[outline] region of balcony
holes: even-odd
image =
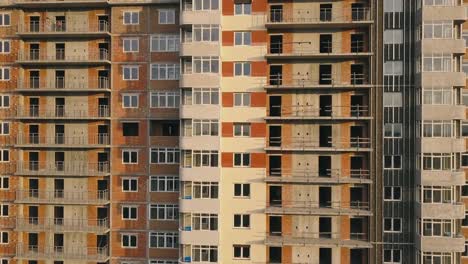
[[[98,52],[94,53],[82,54],[78,55],[78,54],[69,55],[63,50],[56,50],[54,55],[49,55],[44,52],[37,50],[32,50],[28,53],[20,53],[16,62],[19,64],[32,66],[33,65],[39,66],[40,65],[54,65],[59,66],[72,65],[85,66],[89,65],[94,66],[102,66],[110,64],[110,55],[108,49],[104,49],[100,48]]]
[[[200,238],[203,238],[203,242],[206,244],[211,245],[215,245],[219,243],[219,232],[215,230],[192,230],[192,226],[187,226],[182,229],[179,230],[180,234],[180,244],[197,244],[200,240]]]
[[[309,41],[298,41],[300,42],[280,43],[271,43],[269,48],[269,52],[264,56],[268,59],[338,59],[354,59],[367,58],[371,56],[373,52],[366,52],[363,43],[358,44],[353,42],[351,44],[352,48],[350,52],[341,52],[342,49],[340,47],[339,51],[334,51],[332,47],[332,41],[327,45],[323,45],[320,42],[320,46],[316,45]]]
[[[54,162],[18,161],[17,166],[16,175],[33,175],[42,176],[40,175],[49,176],[55,175],[68,176],[95,176],[100,175],[104,176],[109,174],[109,162],[104,162],[90,163],[82,161],[76,161],[66,162],[60,161]]]
[[[86,109],[76,109],[76,107],[72,106],[59,105],[55,107],[39,107],[39,105],[32,105],[28,108],[24,108],[20,107],[13,111],[15,112],[8,115],[13,116],[19,119],[63,119],[67,120],[72,119],[78,119],[89,120],[98,119],[96,120],[104,119],[108,119],[110,116],[110,110],[108,106],[104,105],[99,105],[97,109],[92,110]]]
[[[369,203],[361,201],[341,202],[337,202],[327,201],[323,202],[301,201],[275,201],[266,207],[266,214],[279,214],[302,215],[330,215],[334,216],[341,215],[367,216],[371,216],[373,214],[369,209]]]
[[[198,11],[196,10],[192,10],[191,8],[186,10],[182,10],[180,17],[180,25],[206,24],[220,24],[221,22],[220,15],[220,11],[218,10],[202,10]]]
[[[369,83],[366,75],[357,73],[352,74],[349,79],[346,79],[341,76],[329,74],[325,74],[314,76],[306,74],[290,76],[285,76],[281,74],[270,75],[269,79],[265,85],[265,89],[277,90],[280,89],[290,90],[301,89],[367,89],[373,87]]]
[[[460,202],[452,201],[448,201],[443,203],[426,203],[416,202],[416,212],[418,212],[418,217],[422,218],[445,219],[465,219],[465,207],[464,203]]]
[[[343,237],[343,235],[339,233],[325,232],[301,232],[298,234],[289,234],[282,232],[278,233],[270,233],[266,235],[265,244],[269,246],[286,246],[284,245],[297,246],[311,245],[318,246],[339,246],[349,248],[370,248],[372,247],[371,243],[367,241],[369,236],[365,233],[350,233],[350,238]]]
[[[103,219],[87,219],[65,218],[44,218],[31,217],[27,218],[17,218],[15,231],[34,232],[80,232],[101,233],[105,233],[109,231],[109,222],[107,218]]]
[[[91,80],[88,82],[82,82],[62,77],[57,77],[55,81],[47,82],[37,77],[32,77],[25,80],[20,80],[16,91],[25,92],[31,92],[35,93],[40,92],[95,92],[107,91],[111,88],[110,81],[108,77],[100,77],[96,80]]]
[[[303,184],[318,183],[364,183],[368,184],[373,182],[370,178],[370,171],[367,169],[353,169],[349,170],[339,169],[328,169],[324,172],[315,171],[307,169],[293,169],[285,170],[281,168],[273,168],[269,170],[269,175],[265,179],[266,182],[277,183]]]
[[[338,27],[343,28],[366,27],[373,23],[370,9],[365,7],[359,8],[345,8],[338,10],[334,10],[331,8],[326,8],[310,10],[304,9],[282,10],[283,9],[273,10],[273,9],[269,12],[265,26],[268,28],[277,29],[284,29],[293,27],[296,28],[327,28]]]
[[[265,118],[268,120],[307,120],[311,119],[336,120],[351,120],[355,119],[364,120],[369,120],[373,118],[369,116],[369,111],[367,105],[351,105],[343,106],[339,105],[327,106],[321,108],[316,106],[308,105],[271,105],[275,112],[279,112],[280,116],[273,116],[269,115]]]
[[[76,204],[80,205],[85,204],[105,204],[109,203],[109,190],[91,192],[93,191],[68,191],[61,190],[47,191],[28,189],[26,190],[16,190],[15,204],[16,203],[55,204]]]
[[[69,22],[65,21],[54,21],[40,22],[32,21],[28,24],[21,24],[19,25],[17,34],[21,37],[26,38],[36,38],[40,37],[44,38],[63,37],[77,37],[81,38],[86,37],[104,37],[108,35],[110,31],[110,25],[108,21],[102,20],[94,22],[85,21],[75,22]],[[65,1],[57,1],[57,2],[61,4]],[[30,3],[34,1],[29,0]]]
[[[206,198],[202,199],[194,199],[193,200],[191,196],[179,199],[179,212],[198,212],[202,211],[208,213],[219,213],[220,207],[219,199],[210,199]]]
[[[462,169],[456,170],[458,169],[448,170],[433,170],[429,169],[425,170],[416,170],[415,177],[415,182],[422,185],[446,186],[457,185],[465,185],[466,181],[465,171]]]
[[[328,151],[334,152],[337,151],[354,151],[371,152],[371,143],[370,138],[360,137],[341,138],[329,137],[328,138],[327,142],[322,142],[319,140],[315,140],[310,137],[289,137],[285,138],[279,137],[269,137],[267,144],[266,151],[301,151],[305,152]]]
[[[445,234],[442,236],[419,236],[418,242],[416,246],[418,248],[422,251],[433,252],[465,252],[465,237],[461,234],[451,233],[453,234]]]
[[[25,8],[31,8],[52,7],[56,7],[59,5],[65,7],[83,7],[84,5],[88,7],[93,7],[104,6],[108,4],[108,0],[47,0],[43,1],[33,0],[6,0],[17,6]]]
[[[67,247],[59,246],[61,247],[47,246],[35,246],[19,244],[18,243],[16,251],[16,259],[29,259],[48,260],[52,259],[57,260],[84,260],[91,261],[104,262],[109,259],[108,246],[102,247]]]
[[[56,133],[55,136],[41,136],[36,133],[32,133],[28,135],[20,135],[16,137],[16,147],[23,148],[87,148],[100,148],[108,146],[110,143],[110,138],[108,133],[100,133],[95,135],[75,136],[67,136],[63,133]]]

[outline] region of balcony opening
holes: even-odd
[[[350,177],[355,178],[360,178],[362,174],[362,172],[364,168],[364,158],[361,156],[352,156],[350,159]]]
[[[29,98],[29,106],[30,110],[29,115],[32,117],[38,117],[39,115],[39,98],[33,97],[35,98]]]
[[[283,6],[281,5],[271,5],[270,8],[270,21],[273,22],[283,22]]]
[[[280,117],[282,109],[281,108],[282,100],[281,96],[270,96],[269,99],[269,116],[274,117]]]
[[[270,35],[270,53],[273,54],[281,54],[283,51],[283,36],[281,35]]]
[[[363,3],[353,3],[351,6],[351,13],[352,21],[362,21],[366,19],[366,10]]]
[[[269,84],[272,85],[282,85],[283,82],[282,71],[283,73],[282,69],[283,69],[282,65],[270,65],[270,79]]]
[[[39,180],[37,179],[30,179],[28,180],[29,186],[29,197],[34,198],[38,198],[39,196],[38,192],[39,190]]]
[[[320,53],[332,53],[332,34],[321,34],[320,37]]]
[[[108,192],[108,181],[106,180],[98,180],[97,183],[97,198],[100,199],[107,199],[106,193]]]
[[[55,233],[54,236],[54,251],[57,253],[61,253],[63,252],[64,242],[64,235],[59,233]]]
[[[33,44],[29,44],[29,60],[39,60],[40,54],[40,48],[39,44],[35,43],[31,43]]]
[[[275,126],[271,125],[273,126],[269,126],[269,146],[272,147],[280,147],[281,145],[282,137],[282,128],[281,126],[273,125]]]
[[[332,188],[330,187],[320,186],[319,189],[319,207],[323,207],[328,208],[332,207]]]
[[[99,60],[109,60],[109,52],[108,54],[109,48],[109,44],[107,43],[99,43],[98,48],[99,46]]]
[[[109,102],[108,98],[102,97],[104,98],[98,98],[98,113],[99,117],[105,117],[109,116],[109,109],[108,104],[109,106]]]
[[[109,163],[108,153],[106,152],[99,152],[98,155],[98,171],[101,172],[107,172],[108,168],[108,161]]]
[[[350,187],[350,206],[354,208],[361,208],[366,205],[365,198],[366,193],[365,192],[365,188],[364,188],[361,186],[353,186],[355,187]]]
[[[332,218],[330,217],[319,217],[319,237],[322,238],[331,238],[332,236]]]
[[[102,16],[98,16],[98,28],[99,32],[105,32],[109,31],[109,20],[108,16],[104,16],[100,15]]]
[[[32,224],[37,225],[38,223],[38,219],[39,215],[38,210],[39,212],[38,206],[29,206],[28,208],[29,224]]]
[[[98,125],[98,144],[109,144],[110,140],[109,139],[109,129],[108,125]]]
[[[351,65],[351,84],[355,85],[359,85],[364,84],[364,65],[360,64],[355,64]]]
[[[54,179],[54,198],[58,199],[63,198],[64,198],[64,179]]]
[[[332,84],[332,65],[319,65],[319,84],[322,85],[328,85]]]
[[[33,70],[29,72],[29,84],[28,88],[33,89],[38,89],[40,86],[40,72],[35,70]]]
[[[327,22],[332,21],[332,4],[320,4],[320,21],[325,22]]]
[[[366,115],[366,111],[367,111],[366,107],[364,105],[364,96],[360,95],[351,95],[351,116],[355,117],[364,116]]]
[[[32,32],[39,32],[40,30],[40,17],[38,16],[30,16],[29,19],[30,19],[29,24],[29,31]]]
[[[55,88],[57,89],[61,89],[65,88],[65,71],[63,70],[56,70],[55,73]]]
[[[357,34],[351,34],[351,52],[355,53],[358,52],[364,52],[364,34],[359,33]]]
[[[331,156],[319,156],[318,159],[319,160],[318,167],[318,173],[319,177],[331,177]]]
[[[281,235],[282,233],[282,217],[280,216],[270,216],[269,219],[269,225],[270,235]]]
[[[350,231],[351,239],[359,240],[363,240],[367,239],[365,232],[366,221],[364,221],[364,219],[360,217],[353,217],[355,218],[350,218]]]
[[[129,136],[139,136],[139,122],[123,122],[122,125],[122,132],[124,137]]]
[[[37,252],[38,250],[38,234],[36,233],[28,233],[28,247],[29,251]]]
[[[64,117],[65,115],[65,98],[61,97],[59,98],[55,98],[55,116],[58,117]]]
[[[328,117],[332,116],[332,95],[320,95],[319,98],[319,107],[320,105],[319,115],[323,117]]]
[[[282,161],[281,156],[277,155],[271,155],[273,156],[269,156],[269,166],[270,176],[275,176],[280,177],[282,174]]]
[[[107,235],[97,235],[96,238],[96,244],[98,248],[103,248],[108,246],[108,239]],[[103,253],[105,252],[100,252]]]
[[[28,153],[29,163],[29,170],[33,171],[37,171],[39,168],[39,152],[30,152]]]
[[[39,144],[39,125],[29,125],[29,144]]]
[[[350,255],[351,261],[350,259],[350,264],[363,264],[368,263],[367,258],[367,256],[368,254],[366,249],[350,249]]]
[[[55,46],[56,58],[54,59],[59,60],[65,60],[65,43],[56,43]]]
[[[56,32],[65,32],[66,30],[66,17],[64,16],[56,16],[55,19],[54,30]]]
[[[320,248],[319,251],[319,264],[332,264],[332,249],[330,248]]]
[[[55,144],[64,144],[65,142],[65,129],[64,125],[55,125]]]
[[[350,129],[350,146],[356,148],[362,147],[366,147],[367,144],[366,144],[364,136],[364,127],[362,126],[351,126]]]
[[[109,72],[106,70],[99,70],[98,73],[98,88],[101,89],[108,89],[110,88],[109,81]]]
[[[105,222],[107,220],[108,216],[108,211],[106,207],[98,207],[97,210],[97,218],[99,222]]]
[[[319,147],[332,147],[332,126],[320,126],[319,129]]]
[[[64,223],[64,207],[62,206],[54,206],[54,224],[57,225],[63,225]]]
[[[178,120],[166,120],[162,121],[158,120],[151,120],[150,123],[150,136],[154,137],[155,136],[165,136],[178,137],[180,134],[180,125]]]
[[[269,262],[272,264],[277,264],[282,263],[282,248],[280,247],[269,247]]]
[[[55,152],[55,169],[58,171],[64,171],[64,167],[65,153],[63,152]]]
[[[282,202],[282,187],[280,186],[269,186],[269,200],[270,206],[281,206]]]

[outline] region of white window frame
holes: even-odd
[[[9,217],[10,207],[10,205],[8,204],[0,204],[0,218],[3,217]],[[4,213],[6,210],[6,214]]]
[[[220,92],[218,88],[193,88],[191,98],[192,96],[192,104],[195,105],[219,105],[220,101],[219,99],[220,97]]]
[[[125,233],[121,234],[121,248],[137,248],[138,246],[138,236],[137,234],[129,233]],[[128,241],[129,245],[124,245],[124,237],[128,237]],[[134,238],[135,245],[132,245],[132,238]]]
[[[175,24],[175,18],[176,14],[175,9],[159,9],[158,12],[158,22],[160,25]]]
[[[249,214],[234,214],[233,217],[233,228],[236,229],[250,229],[251,225],[251,215]],[[239,220],[239,225],[236,225],[236,218],[240,219]],[[246,217],[247,219],[247,220],[245,219]]]
[[[1,39],[0,42],[0,54],[10,54],[11,52],[11,40]],[[7,47],[8,47],[8,49],[4,48]]]
[[[127,221],[137,221],[138,219],[138,206],[132,205],[122,205],[121,209],[122,211],[121,215],[121,219]],[[124,214],[124,210],[128,209],[129,217],[127,218],[125,218]],[[135,211],[135,217],[132,217],[132,211]]]
[[[251,162],[252,164],[251,157],[251,153],[234,153],[233,156],[233,167],[251,167]],[[236,156],[239,156],[240,158],[241,163],[237,165],[236,164]],[[248,164],[244,164],[244,159],[247,154],[248,158]]]
[[[0,67],[0,81],[10,81],[11,79],[11,68],[9,67]]]
[[[178,204],[151,204],[149,205],[148,214],[148,219],[152,220],[165,221],[175,221],[179,219],[179,208]],[[152,210],[156,210],[156,217],[152,217]],[[163,212],[163,216],[161,218],[160,212]]]
[[[10,188],[10,177],[8,176],[0,176],[0,190],[9,190]]]
[[[213,24],[196,24],[192,26],[192,36],[191,40],[194,42],[218,42],[219,40],[219,25]]]
[[[234,46],[250,46],[252,43],[252,32],[248,31],[240,31],[238,32],[234,32]]]
[[[122,164],[138,164],[139,152],[138,150],[134,149],[123,149],[122,152]],[[124,153],[127,152],[128,152],[129,157],[129,161],[127,162],[124,161]],[[136,161],[133,161],[132,158],[132,153],[136,153]]]
[[[11,13],[3,12],[1,13],[0,14],[0,27],[6,27],[11,26]],[[6,24],[6,17],[8,17],[8,24]]]
[[[401,201],[402,197],[402,190],[401,186],[385,186],[384,189],[384,201]],[[387,192],[389,192],[390,197],[387,197]],[[399,193],[399,197],[395,197],[397,193]],[[399,190],[399,192],[394,191],[396,190]]]
[[[402,162],[403,164],[402,156],[400,155],[384,155],[384,165],[384,169],[390,170],[391,169],[395,170],[402,169]],[[390,167],[385,167],[386,166],[386,162],[385,162],[387,158],[390,159],[391,163]],[[396,160],[399,159],[399,167],[395,167],[397,166],[397,164]]]
[[[248,3],[234,3],[234,15],[251,15],[252,13],[252,3],[250,2]]]
[[[171,92],[165,91],[167,92],[151,92],[150,97],[150,107],[153,108],[179,108],[180,104],[180,93],[178,92]]]
[[[11,126],[10,122],[2,122],[4,121],[0,122],[0,136],[2,136],[9,135],[10,133],[10,124]]]
[[[180,65],[176,63],[153,63],[155,64],[151,64],[151,80],[179,80],[180,74]]]
[[[385,217],[383,223],[384,233],[401,233],[402,231],[402,225],[403,223],[402,218],[399,218]],[[391,226],[389,230],[385,230],[386,222],[386,221],[390,221],[391,225],[389,226]],[[397,222],[400,222],[400,228],[399,230],[395,229],[395,227]]]
[[[152,35],[150,41],[150,51],[153,52],[175,52],[179,51],[180,37],[178,34],[158,34],[156,35]]]
[[[126,10],[124,11],[123,12],[123,24],[126,25],[139,25],[139,11],[134,11]],[[126,20],[126,16],[128,13],[130,21],[127,22]],[[136,17],[136,21],[134,21],[135,15]]]
[[[131,65],[123,65],[122,68],[122,79],[125,81],[138,81],[139,79],[139,66]],[[128,74],[128,77],[126,77],[126,70]]]
[[[211,74],[211,73],[215,74],[219,73],[219,69],[220,69],[219,65],[220,61],[219,56],[195,56],[193,57],[192,58],[192,73],[197,74],[203,73],[206,74]]]
[[[0,231],[0,243],[1,245],[5,245],[9,244],[10,238],[10,232],[8,231]],[[4,237],[6,237],[6,241],[4,241]],[[6,236],[3,235],[6,234]]]
[[[122,108],[138,108],[139,106],[139,94],[133,93],[123,93],[122,96]],[[128,98],[128,101],[126,101],[126,98]],[[125,104],[128,102],[128,105]]]
[[[192,119],[192,136],[218,136],[219,134],[219,120],[198,119]]]
[[[234,123],[233,126],[233,133],[234,137],[250,137],[251,135],[251,124],[247,123]]]
[[[383,260],[384,262],[382,263],[387,264],[401,264],[401,250],[399,249],[384,249]],[[390,252],[391,260],[389,261],[385,261],[385,251]],[[400,260],[395,260],[395,252],[398,252],[398,255]]]
[[[166,148],[163,147],[159,148],[152,148],[148,151],[150,151],[150,164],[179,164],[180,162],[180,150],[177,148]],[[152,159],[152,156],[153,152],[156,154],[157,160],[155,163]],[[160,161],[162,153],[163,155],[164,153],[164,161]]]
[[[138,178],[134,177],[123,177],[122,179],[121,177],[122,192],[138,192],[138,182],[139,184]],[[127,184],[129,188],[129,189],[126,190],[124,187],[125,186],[124,182],[126,181],[128,182]],[[135,189],[133,188],[134,186],[135,188]]]
[[[149,192],[179,192],[180,188],[179,177],[177,176],[166,176],[158,175],[156,176],[150,176],[150,179]],[[153,184],[157,185],[155,187],[155,191],[153,188]],[[173,186],[173,188],[168,188],[168,186]],[[164,185],[161,184],[161,182],[164,182]],[[159,187],[164,186],[164,189]]]
[[[251,194],[251,184],[249,183],[234,183],[233,186],[234,186],[233,193],[233,197],[236,198],[241,198],[246,199],[250,198]],[[239,185],[240,189],[240,194],[238,195],[236,195],[236,185]],[[248,186],[248,195],[245,194],[246,190],[245,191],[245,186]]]
[[[10,108],[11,102],[11,100],[10,95],[2,94],[0,94],[0,110],[1,108],[5,109]]]
[[[235,107],[250,107],[251,105],[251,93],[234,93],[233,96],[234,100],[233,105]]]
[[[139,52],[139,38],[123,38],[122,43],[123,52],[126,53],[135,53]],[[129,48],[127,51],[126,49],[127,45]],[[127,44],[125,43],[128,43],[128,46]]]
[[[165,248],[171,249],[169,248],[177,249],[179,246],[179,233],[177,232],[150,232],[149,235],[149,248]],[[151,245],[151,241],[152,241],[151,237],[155,237],[156,239],[155,240],[157,245]],[[161,240],[162,237],[163,244],[162,246],[158,244]],[[171,243],[169,244],[168,245],[169,239],[170,238]]]
[[[251,62],[235,62],[234,65],[234,76],[247,76],[245,77],[251,76],[252,72],[252,67]]]
[[[233,245],[233,259],[240,260],[249,260],[251,257],[251,246],[249,245]],[[238,249],[239,247],[241,256],[237,256],[237,258],[235,252],[237,247]],[[248,249],[248,256],[244,256],[247,249]]]

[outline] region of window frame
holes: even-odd
[[[132,38],[123,38],[122,41],[122,49],[124,53],[138,53],[139,51],[139,38],[135,37],[130,37]],[[131,49],[127,50],[125,49],[126,45],[124,44],[127,42],[129,41],[129,48]],[[136,41],[136,50],[134,46],[134,41]]]

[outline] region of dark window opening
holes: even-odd
[[[139,136],[139,123],[133,122],[129,123],[122,123],[122,126],[123,136]]]

